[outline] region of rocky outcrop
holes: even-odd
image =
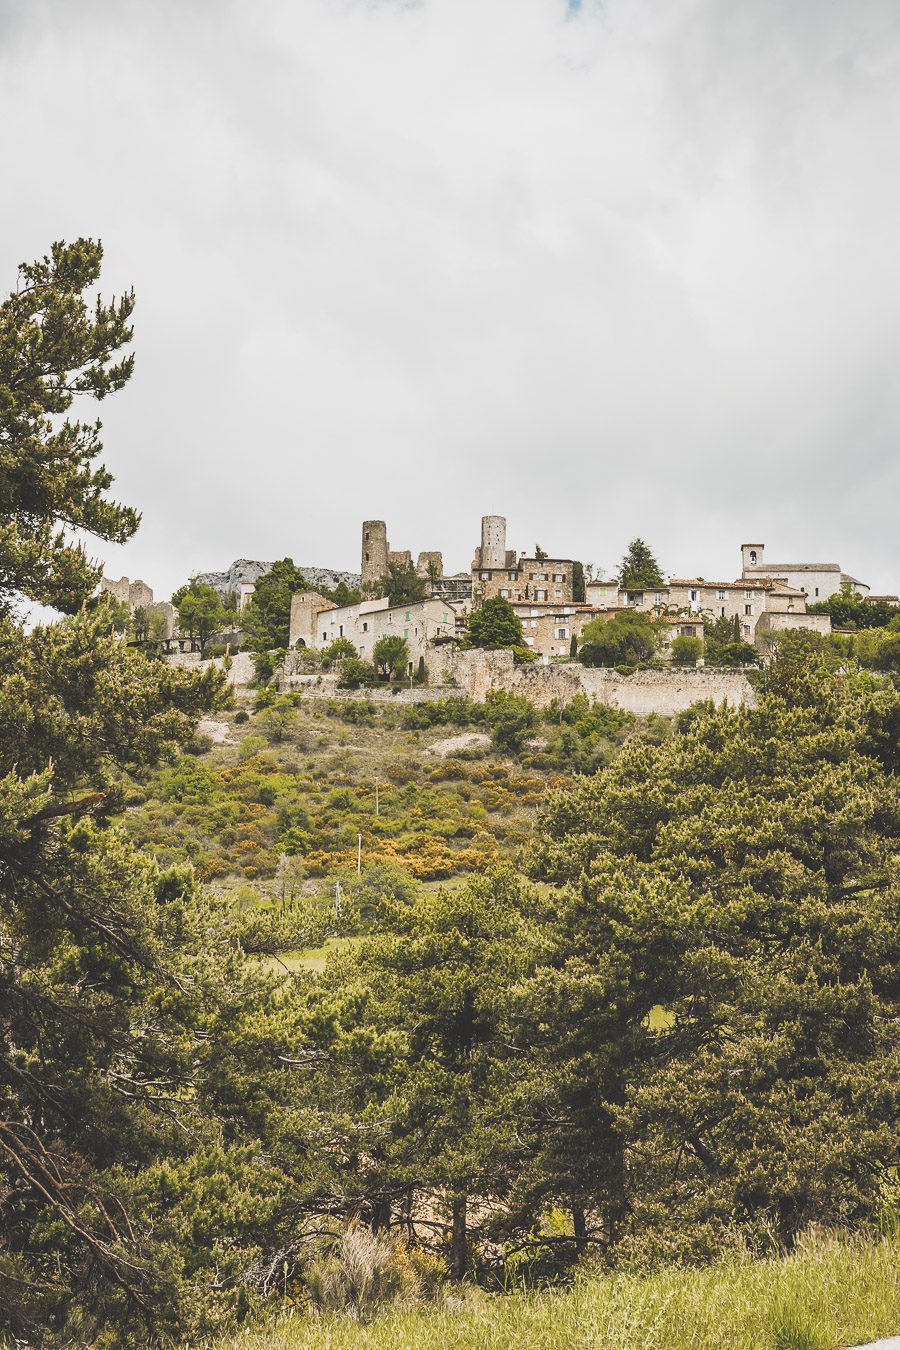
[[[211,586],[221,594],[238,591],[242,584],[253,584],[272,567],[272,562],[243,559],[237,559],[225,571],[213,571],[196,574],[194,579],[203,584]],[[299,569],[311,587],[332,589],[342,582],[350,588],[359,588],[361,576],[344,571],[326,568],[301,566]]]

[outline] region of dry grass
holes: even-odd
[[[780,1261],[726,1263],[702,1270],[670,1270],[646,1276],[611,1276],[585,1280],[567,1293],[490,1297],[476,1293],[458,1301],[411,1311],[388,1311],[366,1326],[346,1317],[294,1316],[265,1329],[247,1332],[219,1345],[218,1350],[508,1350],[511,1346],[532,1350],[830,1350],[900,1333],[900,1241],[873,1244],[827,1244]]]

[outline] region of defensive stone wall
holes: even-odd
[[[278,689],[295,691],[312,698],[370,699],[376,702],[422,702],[463,695],[482,703],[490,690],[501,689],[525,696],[538,707],[545,707],[555,698],[568,703],[577,693],[637,715],[657,714],[671,716],[702,700],[734,706],[756,706],[756,692],[743,671],[701,668],[638,671],[629,676],[608,669],[588,668],[576,663],[516,666],[509,651],[454,651],[435,649],[428,664],[431,682],[426,686],[348,690],[338,689],[336,673],[301,673],[289,656],[286,670],[279,676]],[[233,655],[228,682],[239,687],[249,685],[255,672],[250,654]],[[204,669],[209,664],[221,666],[221,659],[201,662],[197,653],[171,657],[172,662]]]
[[[516,666],[510,651],[447,651],[433,653],[428,667],[441,685],[452,685],[476,701],[483,701],[490,689],[502,689],[523,695],[540,708],[557,698],[565,702],[580,694],[639,715],[654,713],[670,716],[704,699],[719,704],[756,706],[756,694],[744,671],[704,668],[641,670],[626,676],[614,670],[585,667],[578,663],[542,664]]]

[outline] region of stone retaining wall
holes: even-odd
[[[338,689],[335,673],[307,674],[291,671],[291,659],[278,681],[279,690],[297,692],[308,698],[351,700],[365,698],[380,703],[411,703],[462,695],[482,703],[490,690],[504,690],[525,696],[538,707],[544,707],[555,698],[568,703],[577,693],[643,717],[651,713],[671,716],[702,700],[734,706],[756,706],[756,692],[743,671],[714,668],[641,670],[627,676],[610,669],[589,668],[575,662],[516,666],[510,651],[458,651],[448,647],[433,650],[428,670],[436,684],[351,690]],[[253,661],[247,653],[233,655],[228,681],[241,688],[253,679]],[[201,662],[196,654],[170,658],[177,663],[202,668],[222,661]]]

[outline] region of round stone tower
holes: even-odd
[[[363,584],[380,580],[388,574],[388,556],[389,550],[387,536],[386,523],[381,520],[363,521],[362,534],[361,567],[361,579]]]
[[[480,566],[486,569],[502,569],[506,564],[506,519],[498,515],[483,516],[481,523],[481,537]]]

